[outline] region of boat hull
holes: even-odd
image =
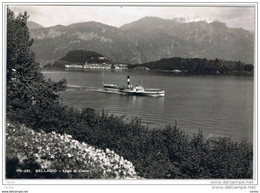
[[[129,95],[144,96],[152,96],[156,97],[161,96],[165,96],[165,92],[163,91],[158,91],[154,92],[144,91],[140,92],[129,90],[123,90],[119,92],[121,92]]]

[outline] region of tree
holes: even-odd
[[[248,65],[245,65],[244,70],[250,72],[252,72],[254,69],[254,65],[250,64],[246,64]]]
[[[243,71],[244,66],[243,65],[241,62],[241,61],[237,62],[236,63],[235,70],[239,71]]]
[[[66,80],[64,79],[58,82],[53,82],[50,80],[46,80],[43,75],[40,71],[40,66],[35,60],[35,54],[31,51],[31,47],[33,44],[33,39],[30,38],[29,30],[27,26],[27,21],[29,17],[27,12],[21,13],[16,16],[10,9],[7,9],[7,79],[7,118],[14,119],[23,120],[25,113],[27,113],[33,109],[37,108],[39,112],[42,111],[42,112],[46,111],[46,107],[50,107],[58,103],[58,96],[57,92],[66,89]]]

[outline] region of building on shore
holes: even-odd
[[[89,65],[86,61],[86,63],[81,65],[82,64],[73,64],[65,65],[65,69],[67,70],[80,69],[84,69],[88,70],[86,69],[99,70],[112,70],[110,69],[119,70],[127,69],[127,65],[125,64],[108,64],[104,62],[105,63],[89,63]]]
[[[65,65],[65,69],[83,69],[83,65],[77,64],[72,64],[68,65]]]
[[[111,64],[101,63],[103,64],[99,63],[95,63],[87,64],[87,63],[82,67],[85,69],[108,69],[106,70],[111,69]]]

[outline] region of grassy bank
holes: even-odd
[[[45,133],[54,131],[63,134],[65,133],[70,135],[75,139],[81,142],[84,142],[104,150],[108,148],[116,152],[134,164],[137,174],[142,177],[150,179],[213,179],[220,178],[239,179],[252,178],[253,171],[252,167],[253,153],[252,145],[244,141],[240,142],[236,142],[229,138],[221,137],[217,138],[205,139],[202,132],[198,132],[197,134],[190,137],[185,132],[178,128],[169,126],[164,129],[158,129],[150,130],[141,124],[141,120],[135,119],[130,122],[126,122],[124,118],[108,114],[104,112],[100,114],[96,113],[93,109],[86,108],[81,111],[75,110],[73,108],[57,106],[54,111],[42,111],[36,114],[37,110],[33,110],[34,114],[27,113],[28,117],[24,117],[19,121],[36,130],[42,129]]]

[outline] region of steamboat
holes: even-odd
[[[130,84],[130,78],[131,77],[127,76],[127,85],[122,87],[118,87],[117,85],[113,84],[103,84],[103,90],[104,92],[120,94],[134,95],[141,96],[165,96],[165,91],[161,90],[162,89],[152,88],[144,88],[144,86],[142,85],[138,85],[134,86]]]

